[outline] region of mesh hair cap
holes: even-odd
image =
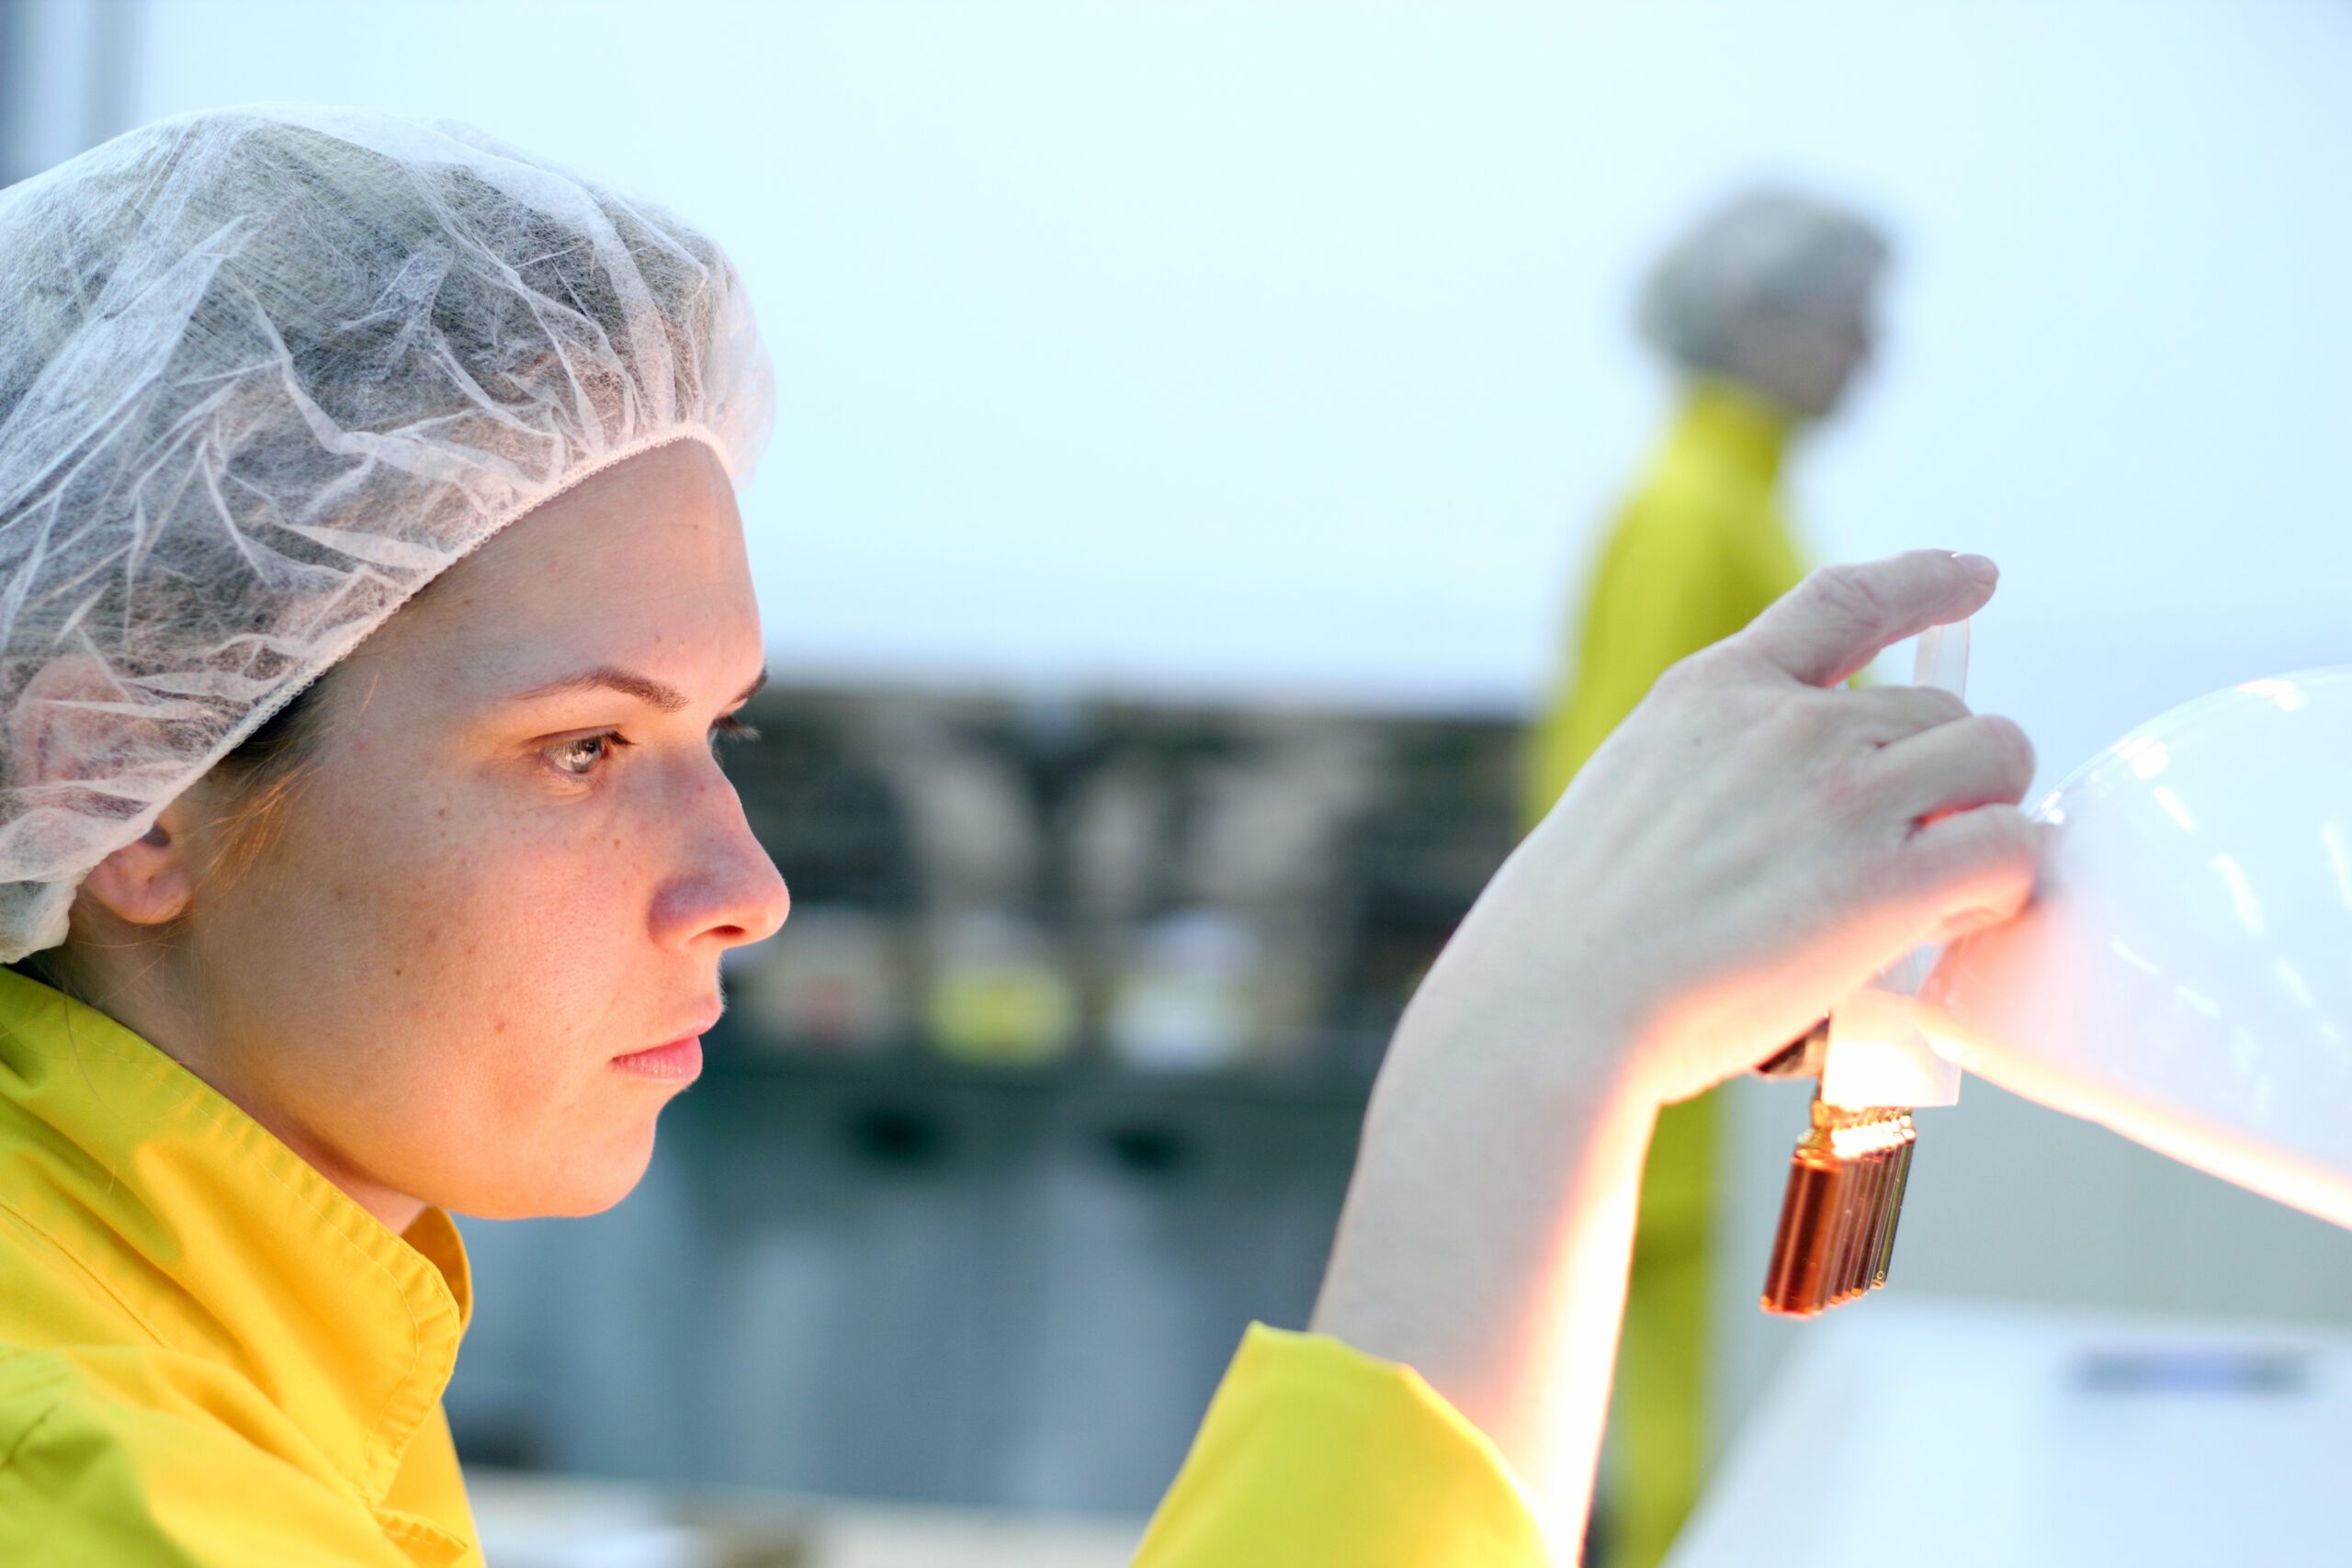
[[[602,468],[669,440],[704,440],[740,484],[765,443],[773,379],[739,276],[714,243],[671,217],[458,127],[362,111],[271,107],[207,113],[144,127],[0,194],[0,963],[62,942],[74,887],[98,860],[144,833],[161,809],[433,578],[511,521]]]
[[[1745,353],[1747,332],[1760,317],[1867,296],[1888,257],[1890,244],[1871,219],[1841,206],[1792,190],[1762,187],[1745,192],[1705,214],[1658,257],[1643,286],[1638,307],[1638,326],[1645,341],[1687,370],[1753,378]]]

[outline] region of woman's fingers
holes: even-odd
[[[2031,784],[2035,767],[2034,749],[2021,729],[2006,716],[1968,716],[1933,726],[1882,747],[1868,765],[1894,804],[1912,818],[1928,818],[1986,805],[2017,805]]]
[[[1986,558],[1938,551],[1913,551],[1869,563],[1818,570],[1763,613],[1732,641],[1804,683],[1825,687],[1847,679],[1888,646],[1936,626],[1970,616],[1991,597],[1998,569]]]
[[[1853,726],[1856,738],[1865,744],[1882,747],[1969,717],[1970,711],[1963,699],[1953,694],[1932,686],[1876,686],[1835,694]]]
[[[2035,825],[2014,806],[1988,805],[1950,815],[1927,824],[1914,834],[1903,852],[1924,898],[1936,915],[1932,941],[1945,941],[2013,918],[2025,907],[2032,893],[2040,861],[2041,839]]]

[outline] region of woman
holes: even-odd
[[[764,434],[768,376],[734,272],[676,220],[458,130],[341,111],[232,111],[150,127],[0,197],[0,712],[7,719],[0,862],[0,1562],[465,1564],[480,1559],[439,1402],[471,1304],[462,1246],[448,1215],[586,1214],[620,1199],[646,1168],[659,1109],[692,1077],[724,950],[775,933],[788,902],[710,750],[761,677],[761,638],[732,492]],[[1149,1565],[1533,1563],[1577,1540],[1615,1334],[1641,1151],[1657,1108],[1758,1060],[1902,947],[2013,911],[2032,875],[2017,734],[1932,693],[1823,691],[1888,642],[1984,603],[1991,565],[1929,552],[1821,579],[1668,682],[1498,874],[1407,1012],[1377,1089],[1313,1334],[1252,1329],[1141,1552]]]
[[[1793,440],[1835,413],[1871,354],[1889,243],[1862,214],[1792,190],[1750,190],[1708,213],[1657,260],[1640,294],[1639,332],[1681,381],[1680,406],[1664,441],[1605,532],[1567,662],[1532,735],[1527,820],[1540,820],[1598,746],[1671,664],[1737,631],[1801,580],[1801,553],[1781,505],[1781,462]],[[1699,1492],[1707,1408],[1710,1280],[1720,1181],[1715,1096],[1679,1103],[1659,1118],[1647,1158],[1617,1388],[1609,1531],[1616,1568],[1655,1568]]]

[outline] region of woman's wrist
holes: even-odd
[[[1385,1100],[1415,1099],[1443,1087],[1453,1092],[1489,1096],[1507,1105],[1538,1104],[1547,1116],[1585,1123],[1611,1116],[1654,1116],[1660,1104],[1644,1064],[1654,1053],[1663,1010],[1636,969],[1621,962],[1613,968],[1583,959],[1567,941],[1549,953],[1520,953],[1458,935],[1432,968],[1401,1016],[1374,1092],[1373,1115],[1379,1115]]]

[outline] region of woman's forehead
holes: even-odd
[[[548,706],[615,697],[662,714],[735,705],[755,692],[766,678],[757,618],[701,615],[673,617],[667,623],[586,616],[550,623],[511,617],[486,617],[454,637],[429,635],[388,641],[377,657],[378,671],[414,693],[413,702],[475,714],[492,707]]]
[[[760,623],[735,496],[714,458],[697,442],[683,442],[632,457],[523,517],[454,567],[376,636],[385,659],[437,668],[469,694],[530,689],[599,670],[624,670],[710,702],[710,684],[746,682],[760,666]]]

